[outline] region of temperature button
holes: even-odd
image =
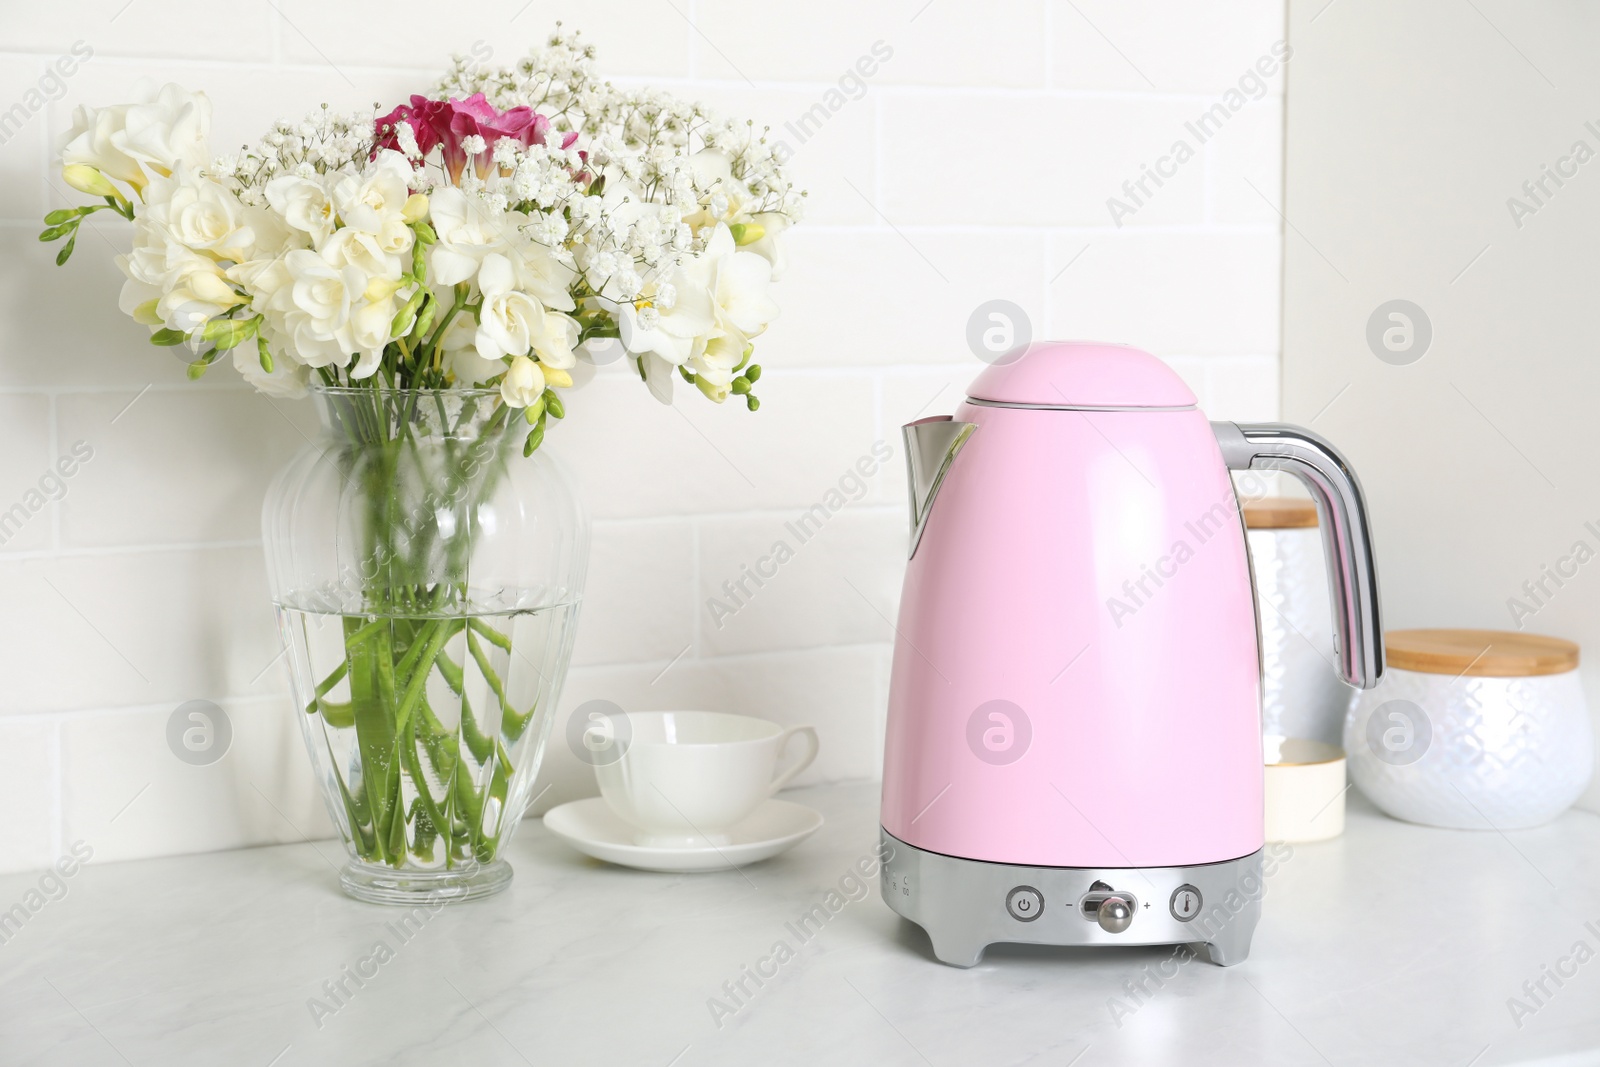
[[[1038,890],[1030,886],[1019,886],[1010,891],[1006,899],[1006,907],[1009,914],[1015,919],[1022,922],[1030,922],[1036,920],[1042,912],[1044,905],[1043,897]]]
[[[1177,888],[1173,893],[1170,900],[1170,910],[1174,918],[1186,922],[1195,918],[1201,910],[1203,899],[1199,890],[1191,884],[1186,884]]]

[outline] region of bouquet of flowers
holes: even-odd
[[[586,527],[550,456],[535,456],[549,419],[563,419],[574,369],[620,347],[655,397],[669,403],[675,375],[718,404],[735,394],[756,411],[754,342],[777,314],[768,285],[780,263],[779,243],[802,203],[763,133],[652,91],[628,91],[594,80],[591,50],[561,31],[512,68],[484,69],[459,60],[434,88],[386,112],[280,122],[255,145],[213,159],[207,143],[211,107],[205,95],[168,84],[146,102],[79,111],[62,155],[65,182],[99,201],[49,213],[41,240],[64,240],[57,262],[66,262],[83,219],[110,210],[133,222],[120,305],[161,345],[180,348],[195,379],[225,355],[254,387],[276,397],[318,392],[329,438],[286,469],[264,511],[268,561],[311,755],[352,856],[344,888],[367,900],[402,900],[415,891],[470,896],[504,886],[509,870],[495,857],[527,801],[568,655],[581,590]]]
[[[280,122],[255,146],[213,159],[207,147],[211,105],[205,95],[169,83],[146,103],[79,109],[61,157],[67,184],[104,202],[50,212],[41,241],[66,240],[56,261],[65,263],[83,219],[109,209],[133,221],[133,249],[116,260],[126,276],[120,308],[151,329],[152,344],[194,348],[189,374],[196,379],[227,352],[244,378],[271,395],[300,396],[312,378],[328,386],[370,382],[393,388],[492,387],[533,425],[526,451],[539,446],[547,417],[561,418],[574,364],[597,338],[618,341],[656,397],[669,402],[675,373],[718,403],[737,393],[755,411],[753,341],[778,314],[767,288],[780,263],[779,240],[798,215],[801,200],[763,134],[657,92],[624,90],[594,80],[591,47],[560,31],[511,68],[486,68],[459,58],[432,91],[380,115],[316,113],[299,122]]]

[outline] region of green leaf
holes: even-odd
[[[47,213],[44,217],[44,222],[50,226],[57,226],[81,215],[81,209],[58,209]]]
[[[425,245],[430,245],[436,243],[438,239],[436,233],[433,229],[427,222],[420,221],[414,224],[414,227],[418,241]]]
[[[67,241],[57,254],[56,259],[56,265],[61,266],[68,260],[75,246],[76,234],[74,233]]]
[[[44,242],[54,241],[75,231],[78,222],[74,220],[63,224],[51,226],[39,234],[39,241]]]
[[[150,337],[150,343],[159,346],[170,347],[185,343],[188,338],[185,333],[167,328],[163,328],[153,332]]]

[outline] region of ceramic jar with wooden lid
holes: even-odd
[[[1245,502],[1242,509],[1247,532],[1258,601],[1263,677],[1262,714],[1264,734],[1339,744],[1351,691],[1338,677],[1323,548],[1315,506],[1310,499],[1266,498]]]
[[[1593,733],[1578,674],[1579,646],[1558,638],[1508,632],[1472,630],[1404,630],[1386,634],[1388,668],[1381,684],[1354,699],[1343,733],[1352,781],[1389,815],[1412,822],[1458,829],[1510,829],[1539,825],[1557,816],[1583,794],[1592,772]]]

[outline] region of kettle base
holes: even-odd
[[[1090,868],[1025,866],[959,858],[915,848],[880,829],[883,861],[880,876],[882,898],[896,913],[924,928],[940,961],[960,968],[977,965],[989,945],[1000,943],[1082,946],[1189,944],[1205,947],[1208,958],[1216,965],[1231,966],[1246,959],[1259,917],[1264,887],[1262,849],[1240,858],[1212,864],[1150,868]],[[1108,894],[1122,898],[1131,911],[1131,919],[1106,920],[1106,908],[1094,909]]]

